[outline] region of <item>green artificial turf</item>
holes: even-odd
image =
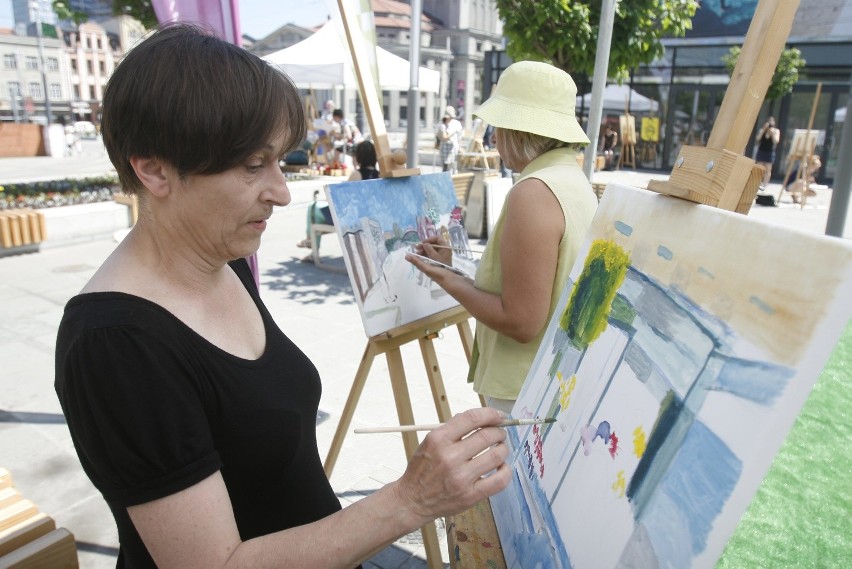
[[[771,568],[852,568],[852,325],[849,325],[815,386],[754,499],[729,542],[716,569]]]

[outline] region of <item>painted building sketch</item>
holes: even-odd
[[[430,236],[440,235],[454,247],[454,264],[472,274],[475,270],[466,232],[462,224],[462,211],[458,204],[451,178],[447,173],[340,183],[327,186],[326,192],[347,269],[368,338],[455,306],[457,302],[403,258],[413,245]]]
[[[509,430],[514,474],[511,486],[491,501],[509,568],[587,568],[712,567],[716,563],[852,314],[852,244],[843,240],[796,232],[736,214],[624,186],[609,185],[586,241],[513,411],[515,417],[556,417],[554,425]]]

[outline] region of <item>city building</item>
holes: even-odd
[[[51,115],[50,122],[72,123],[78,121],[89,121],[99,125],[99,111],[105,85],[121,56],[145,35],[145,30],[139,22],[127,16],[113,16],[111,1],[70,1],[69,8],[89,14],[89,20],[79,25],[68,22],[57,22],[47,0],[33,1],[13,0],[14,30],[0,31],[0,56],[4,59],[0,70],[0,120],[22,122],[47,123],[47,97],[49,97]],[[42,30],[41,47],[45,58],[42,64],[39,55],[38,22],[40,17]]]
[[[26,29],[32,24],[38,21],[47,24],[55,25],[57,20],[50,1],[48,0],[12,0],[12,12],[16,27]]]
[[[666,48],[664,57],[650,65],[636,69],[630,84],[638,93],[660,102],[660,125],[656,156],[643,164],[668,169],[672,167],[682,144],[705,145],[729,83],[729,75],[722,60],[732,47],[741,46],[757,5],[757,0],[745,0],[736,3],[704,2],[693,20],[693,29],[683,38],[663,40]],[[790,164],[787,159],[796,129],[806,129],[814,111],[811,129],[819,131],[816,151],[821,157],[823,167],[818,174],[817,182],[831,184],[836,172],[840,139],[852,72],[852,0],[801,0],[786,47],[799,49],[806,63],[791,93],[775,101],[765,101],[756,125],[752,125],[754,134],[771,114],[782,132],[773,167],[773,178],[781,182]],[[753,158],[756,144],[749,144],[742,153]]]
[[[733,46],[742,46],[759,0],[720,1],[701,2],[686,38],[664,38],[665,55],[652,63],[636,68],[625,85],[628,95],[609,101],[605,95],[599,140],[607,123],[617,128],[627,106],[635,120],[637,133],[636,162],[639,167],[671,170],[683,144],[705,146],[731,78],[723,60]],[[753,138],[768,116],[774,116],[781,135],[772,172],[774,180],[782,181],[793,164],[789,158],[792,141],[797,130],[810,128],[817,131],[817,152],[823,165],[817,175],[816,182],[831,185],[837,169],[839,148],[852,76],[852,0],[801,0],[786,45],[800,50],[805,63],[792,92],[775,101],[766,100],[755,125],[751,125]],[[501,73],[512,61],[503,50],[494,50],[486,56],[486,96]],[[585,129],[592,81],[582,74],[574,74],[579,93],[588,95],[577,100],[577,113]],[[756,149],[756,140],[741,151],[752,158]]]
[[[462,0],[450,2],[443,0],[423,0],[423,12],[441,23],[432,33],[431,46],[446,46],[451,52],[446,84],[448,88],[444,99],[446,103],[455,107],[466,130],[470,129],[472,118],[471,112],[483,101],[485,94],[483,80],[485,69],[485,54],[503,46],[502,23],[494,0]]]
[[[128,16],[111,16],[97,21],[91,20],[76,26],[68,26],[63,32],[71,73],[71,92],[74,121],[85,120],[100,125],[100,108],[105,86],[122,55],[144,36],[146,30],[138,21]]]
[[[50,97],[51,109],[54,118],[70,113],[70,100],[71,86],[68,62],[64,47],[64,42],[60,39],[49,37],[42,37],[42,52],[44,59],[43,64],[39,53],[38,38],[33,35],[18,35],[9,30],[0,30],[0,55],[2,62],[0,69],[0,120],[5,121],[46,123],[46,97]]]

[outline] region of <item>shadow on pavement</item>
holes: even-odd
[[[317,304],[328,302],[330,298],[334,298],[337,304],[354,304],[354,299],[348,275],[335,273],[317,268],[313,264],[301,262],[297,257],[288,260],[277,263],[277,267],[263,271],[260,275],[264,285],[273,293],[285,295],[281,298],[292,300],[304,304]]]
[[[66,424],[65,418],[62,414],[54,413],[28,412],[20,412],[8,411],[0,409],[0,423],[21,423],[44,424]]]

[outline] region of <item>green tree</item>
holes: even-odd
[[[526,60],[545,61],[570,73],[593,75],[602,0],[496,0],[499,14],[504,23],[503,32],[508,41],[507,52],[515,61]],[[697,0],[621,0],[616,5],[609,64],[609,76],[621,82],[627,78],[631,69],[641,64],[648,64],[663,54],[662,37],[682,37],[692,24],[692,19],[698,6]]]
[[[800,70],[805,66],[806,62],[799,49],[793,48],[787,48],[781,54],[765,97],[769,101],[776,100],[791,92],[799,77]],[[741,52],[741,46],[733,46],[722,59],[730,75],[732,75]]]
[[[150,29],[157,26],[158,22],[150,0],[114,0],[112,6],[113,15],[128,15],[141,22],[146,29]],[[67,2],[63,0],[53,0],[52,5],[54,11],[60,20],[70,20],[78,25],[88,20],[88,15],[84,12],[71,9]]]
[[[606,329],[608,316],[611,312],[614,298],[625,277],[630,261],[628,253],[613,241],[600,239],[593,242],[587,256],[583,270],[573,289],[568,303],[560,319],[560,327],[565,330],[574,345],[579,349],[585,349]]]

